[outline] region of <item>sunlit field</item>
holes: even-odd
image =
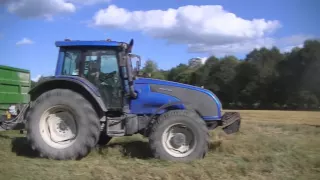
[[[320,112],[270,111],[240,111],[242,118],[242,125],[239,133],[227,136],[219,129],[212,131],[211,136],[210,151],[204,159],[188,163],[180,163],[170,162],[153,159],[148,148],[147,140],[138,135],[131,137],[114,138],[107,146],[93,151],[85,158],[79,161],[58,161],[38,158],[37,153],[32,151],[26,142],[25,135],[21,135],[15,131],[0,132],[0,180],[18,179],[22,180],[42,180],[61,179],[66,180],[73,179],[77,180],[88,179],[102,180],[121,179],[130,179],[141,180],[154,179],[158,180],[165,179],[174,180],[178,179],[197,180],[215,179],[232,180],[250,179],[255,180],[265,179],[276,180],[290,179],[320,180]]]

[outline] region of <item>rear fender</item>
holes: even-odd
[[[56,76],[52,77],[48,77],[43,81],[38,84],[33,88],[29,91],[29,93],[31,97],[31,101],[33,101],[43,93],[50,90],[59,88],[64,89],[69,89],[74,91],[84,96],[94,107],[98,113],[107,111],[107,109],[105,105],[97,88],[91,83],[87,80],[83,78],[79,77],[67,76]]]

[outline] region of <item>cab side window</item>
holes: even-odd
[[[116,54],[112,51],[108,51],[110,52],[104,52],[102,56],[101,54],[100,75],[100,77],[103,82],[110,85],[114,87],[118,87],[120,85],[119,82],[119,76],[118,72],[119,70],[118,65],[117,58]]]
[[[107,73],[118,72],[118,68],[117,59],[116,55],[110,54],[111,55],[107,54],[109,55],[102,55],[101,58],[101,66],[100,71],[103,73]]]

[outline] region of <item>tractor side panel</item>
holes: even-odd
[[[221,118],[221,112],[218,101],[217,100],[205,93],[200,91],[179,87],[163,85],[155,84],[151,84],[150,87],[152,93],[161,93],[159,94],[169,95],[170,97],[174,97],[178,99],[184,103],[191,106],[193,109],[197,110],[204,120],[220,120]]]
[[[165,94],[156,92],[152,92],[149,85],[147,84],[136,84],[135,86],[135,90],[138,94],[138,96],[136,99],[132,99],[130,103],[130,107],[131,113],[136,114],[150,114],[148,115],[155,113],[158,109],[161,106],[169,103],[181,101],[179,99],[170,95]],[[176,105],[172,106],[172,108],[177,109],[185,109],[184,105],[178,104],[180,105]],[[165,111],[160,111],[156,114],[160,114],[164,112]]]

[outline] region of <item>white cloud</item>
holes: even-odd
[[[204,64],[208,58],[209,57],[202,57],[200,58],[202,63]]]
[[[24,45],[33,44],[35,43],[31,40],[27,38],[23,38],[23,39],[17,42],[16,45]]]
[[[303,47],[303,44],[305,40],[314,38],[314,36],[306,35],[292,35],[294,36],[290,36],[281,38],[275,38],[269,37],[259,38],[251,40],[246,41],[227,44],[223,45],[209,46],[205,44],[189,44],[188,47],[188,51],[190,52],[201,53],[208,53],[206,52],[212,53],[218,56],[222,56],[230,54],[245,53],[247,53],[255,48],[261,48],[263,47],[270,48],[274,46],[278,47],[282,52],[288,52],[292,49],[296,47]]]
[[[312,36],[298,35],[282,38],[274,38],[272,33],[282,26],[278,20],[254,19],[245,19],[223,9],[223,7],[218,5],[194,6],[183,6],[176,9],[140,11],[132,11],[112,5],[104,9],[100,9],[94,16],[91,22],[93,26],[104,28],[117,28],[129,31],[140,31],[152,37],[164,39],[169,43],[186,44],[189,52],[200,53],[214,54],[218,56],[231,55],[242,53],[247,53],[255,48],[278,46],[282,49],[299,45]]]
[[[75,12],[77,7],[81,5],[91,5],[99,3],[108,2],[112,1],[110,0],[0,0],[0,4],[5,4],[7,8],[10,13],[15,14],[23,18],[39,18],[37,17],[45,18],[49,20],[52,20],[52,16],[65,13],[73,13]]]
[[[67,1],[75,4],[87,5],[91,5],[101,3],[109,3],[112,1],[110,0],[69,0]]]
[[[305,40],[309,39],[313,39],[317,38],[315,36],[307,35],[294,35],[292,36],[286,37],[279,40],[276,45],[279,46],[281,51],[284,52],[290,52],[292,49],[297,47],[302,48]]]
[[[288,46],[281,49],[282,52],[291,52],[293,49],[298,47],[299,48],[303,48],[303,44],[299,44],[299,45]]]
[[[165,39],[170,43],[174,43],[189,44],[189,47],[209,46],[218,49],[240,42],[245,43],[253,40],[260,39],[273,32],[278,28],[281,27],[280,22],[276,20],[254,19],[250,20],[244,19],[224,10],[222,6],[217,5],[195,6],[183,6],[176,9],[140,11],[131,11],[118,7],[114,5],[110,5],[108,8],[99,10],[93,18],[93,25],[95,26],[109,28],[120,28],[132,31],[141,31],[153,37],[158,38]]]
[[[46,78],[44,77],[53,76],[55,73],[55,68],[51,68],[48,70],[43,71],[42,69],[42,73],[35,76],[36,77],[32,76],[31,80],[37,82],[38,82],[41,77]]]
[[[194,44],[189,44],[188,46],[188,50],[189,52],[200,53],[212,53],[218,56],[230,55],[240,53],[246,53],[250,51],[255,48],[258,48],[265,47],[269,48],[275,45],[275,41],[273,38],[269,38],[265,37],[267,38],[260,38],[237,42],[232,43],[228,43],[220,45],[210,45],[202,43]]]
[[[33,80],[31,81],[38,82],[41,77],[42,77],[42,75],[38,75],[35,77],[30,79]]]
[[[28,18],[43,17],[47,18],[60,13],[70,13],[75,12],[76,8],[73,4],[68,2],[64,0],[15,0],[11,0],[13,1],[8,1],[6,4],[9,12],[17,15],[24,18]]]

